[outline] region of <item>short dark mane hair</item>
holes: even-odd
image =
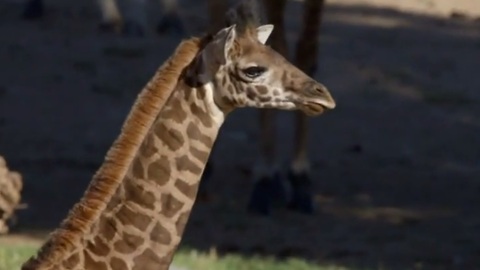
[[[257,0],[243,0],[238,4],[233,7],[227,11],[225,18],[226,27],[236,24],[236,29],[239,34],[243,34],[255,29],[261,24],[261,17],[260,6]]]

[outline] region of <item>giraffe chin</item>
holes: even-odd
[[[309,104],[305,104],[301,109],[307,116],[318,116],[324,113],[326,109],[323,105],[316,103],[307,103]]]

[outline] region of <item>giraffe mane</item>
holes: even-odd
[[[191,62],[208,41],[208,37],[202,38],[193,37],[180,43],[171,57],[167,59],[139,94],[122,127],[121,132],[107,153],[103,163],[94,176],[83,196],[73,207],[66,218],[54,232],[50,234],[49,238],[38,251],[36,255],[31,257],[22,267],[23,270],[45,268],[59,262],[65,256],[65,252],[71,249],[74,245],[100,215],[112,197],[126,174],[128,169],[146,134],[183,75],[184,70]]]
[[[227,11],[225,18],[225,23],[227,27],[236,24],[236,30],[241,34],[252,34],[256,33],[256,28],[260,25],[261,21],[260,11],[260,6],[256,0],[244,0],[239,3]]]

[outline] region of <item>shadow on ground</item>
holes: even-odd
[[[273,255],[281,258],[292,256],[349,266],[389,269],[476,269],[480,264],[480,103],[480,78],[478,74],[478,62],[480,58],[480,22],[467,19],[446,19],[417,15],[363,5],[349,6],[328,4],[325,16],[318,79],[330,88],[338,103],[337,109],[318,119],[312,119],[310,152],[313,162],[318,211],[310,217],[277,209],[270,218],[252,217],[244,211],[252,184],[249,172],[257,152],[257,126],[255,110],[243,110],[234,113],[224,126],[213,155],[217,167],[209,188],[213,201],[198,203],[190,220],[182,245],[207,251],[214,247],[221,253]],[[179,41],[166,35],[144,39],[125,39],[96,32],[96,16],[90,4],[52,1],[49,17],[37,22],[25,22],[18,19],[22,6],[6,2],[0,3],[0,153],[6,157],[10,167],[23,173],[25,180],[24,200],[30,207],[19,213],[19,222],[14,233],[53,229],[81,195],[118,131],[137,93]],[[287,162],[292,140],[291,114],[281,112],[278,119],[279,157]],[[289,39],[293,40],[299,26],[294,16],[289,16]],[[202,21],[193,9],[185,13],[193,20]],[[299,14],[300,6],[292,3],[291,14]]]

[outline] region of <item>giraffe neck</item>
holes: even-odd
[[[133,269],[167,269],[185,226],[195,195],[200,177],[219,128],[223,122],[224,116],[213,102],[212,87],[207,86],[202,89],[192,89],[183,84],[182,77],[185,70],[208,40],[207,38],[192,38],[181,42],[171,57],[159,68],[154,76],[140,93],[122,127],[122,131],[106,154],[105,160],[94,176],[83,197],[73,206],[68,215],[37,252],[22,265],[22,270]],[[131,252],[131,247],[138,244],[136,240],[143,241],[139,247],[141,254]],[[139,231],[136,225],[148,223],[148,230]],[[149,257],[149,253],[156,255]]]
[[[213,102],[213,90],[210,85],[199,88],[190,88],[181,82],[166,104],[148,132],[123,181],[96,223],[92,227],[91,232],[83,238],[82,250],[76,252],[84,264],[82,269],[168,269],[183,232],[194,203],[200,179],[219,130],[224,120],[224,115]]]

